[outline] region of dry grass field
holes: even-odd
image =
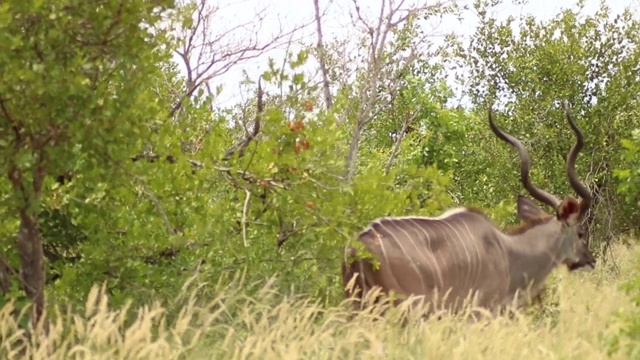
[[[614,313],[633,307],[631,301],[619,286],[636,274],[635,260],[640,247],[629,248],[618,246],[612,251],[616,263],[598,264],[597,271],[568,274],[564,269],[555,272],[544,304],[510,318],[502,317],[483,322],[472,323],[455,318],[432,319],[425,321],[411,321],[405,326],[399,325],[397,314],[391,313],[383,319],[375,315],[376,309],[351,319],[345,307],[325,308],[306,300],[277,296],[267,284],[257,298],[246,298],[238,288],[193,283],[185,285],[185,298],[179,311],[172,312],[157,306],[127,310],[136,320],[126,321],[124,311],[110,310],[107,299],[98,287],[93,289],[84,314],[62,309],[53,314],[49,336],[24,344],[10,305],[0,311],[0,357],[9,359],[26,357],[37,359],[382,359],[585,359],[628,358],[621,354],[607,355],[607,344],[620,327]],[[214,298],[205,302],[202,298],[203,289]]]

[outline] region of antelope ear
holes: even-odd
[[[547,216],[547,214],[530,199],[521,195],[518,195],[517,204],[517,215],[520,219],[525,220],[531,220],[542,217]]]
[[[580,205],[577,200],[570,196],[562,201],[558,207],[557,211],[557,215],[558,219],[567,222],[571,224],[577,223],[579,219],[578,220],[580,209]]]

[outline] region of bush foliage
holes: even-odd
[[[354,57],[341,62],[341,39],[319,46],[292,42],[284,59],[269,59],[260,78],[246,77],[240,84],[247,98],[229,106],[212,106],[220,92],[180,69],[171,54],[185,44],[179,34],[198,28],[198,2],[155,1],[101,2],[98,7],[65,0],[47,2],[8,1],[0,5],[0,168],[0,251],[0,283],[5,319],[33,307],[35,318],[64,304],[87,316],[57,312],[51,325],[62,333],[50,346],[88,353],[133,340],[130,336],[159,336],[157,351],[171,357],[169,343],[198,340],[187,314],[171,308],[184,293],[184,284],[194,276],[220,284],[198,296],[226,296],[221,289],[241,276],[243,297],[265,296],[264,283],[276,276],[274,296],[283,301],[261,319],[257,305],[246,311],[246,324],[233,323],[213,341],[231,352],[231,340],[244,338],[240,352],[261,349],[271,332],[262,339],[254,334],[277,320],[293,327],[304,326],[301,338],[317,331],[338,354],[343,344],[329,344],[336,333],[354,338],[361,329],[338,329],[345,319],[330,312],[319,326],[314,319],[343,300],[340,266],[344,248],[368,222],[378,217],[409,214],[433,216],[455,205],[479,206],[501,226],[513,222],[516,196],[522,192],[516,155],[490,132],[486,114],[493,107],[501,127],[523,139],[533,155],[532,177],[535,184],[559,195],[572,194],[563,164],[574,139],[558,104],[569,100],[587,143],[577,163],[578,173],[594,194],[595,204],[587,220],[592,248],[603,264],[616,260],[608,250],[637,233],[640,199],[640,83],[636,77],[640,60],[640,21],[630,9],[615,16],[603,2],[596,14],[585,14],[582,0],[544,22],[526,14],[501,21],[489,15],[496,1],[476,1],[479,24],[468,44],[448,36],[441,45],[426,41],[423,21],[464,11],[454,4],[416,9],[388,33],[389,42],[375,43],[366,31],[358,34]],[[630,279],[627,288],[634,304],[616,318],[624,327],[610,348],[622,351],[625,339],[640,337],[639,280]],[[125,315],[108,312],[101,298],[115,308],[153,304],[129,330],[124,330]],[[172,337],[151,329],[164,310],[177,319]],[[454,68],[465,69],[456,78],[465,84],[462,95],[471,100],[467,106],[455,106],[458,85],[448,80]],[[96,316],[120,330],[101,339],[91,331]],[[378,334],[356,345],[381,354],[397,351],[374,347]],[[86,335],[90,349],[68,349]],[[406,331],[394,330],[386,340],[404,340]],[[319,82],[316,63],[330,67]],[[137,354],[154,355],[134,344],[130,349]],[[217,313],[228,311],[213,306],[197,311]],[[73,320],[76,328],[64,330],[62,324]],[[287,349],[310,355],[312,349]],[[205,316],[200,320],[214,322],[219,318]],[[577,356],[572,348],[564,356]],[[573,316],[590,316],[586,310]],[[24,321],[7,331],[17,331]]]

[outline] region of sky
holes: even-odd
[[[251,37],[257,37],[259,41],[266,41],[272,33],[276,33],[280,29],[291,29],[302,24],[311,24],[296,35],[299,39],[311,44],[316,41],[313,0],[238,0],[207,0],[221,7],[216,13],[212,26],[214,33],[221,34],[241,24],[252,24],[235,30],[231,34],[225,35],[229,42],[241,42]],[[254,79],[267,68],[267,59],[272,56],[277,62],[281,62],[286,52],[282,47],[270,51],[256,58],[238,65],[223,75],[216,77],[211,86],[223,85],[224,90],[215,103],[220,106],[230,106],[242,98],[242,91],[238,85],[243,76],[244,71]],[[354,11],[354,0],[319,0],[320,8],[324,13],[323,24],[324,42],[352,37],[356,33],[351,21],[351,15]],[[492,14],[499,19],[526,14],[531,14],[540,20],[547,20],[559,13],[562,9],[574,7],[576,0],[503,0],[503,3],[493,9]],[[478,17],[471,9],[464,12],[462,22],[454,18],[446,18],[430,24],[435,35],[453,32],[464,39],[468,39],[478,25]],[[640,11],[640,0],[585,0],[584,13],[593,14],[599,7],[600,2],[604,1],[611,9],[614,14],[621,13],[627,5],[636,11]],[[390,0],[358,0],[361,11],[375,16],[381,2]],[[418,3],[435,3],[435,0],[405,0],[405,4]],[[260,14],[263,20],[261,28],[256,29],[256,14]],[[468,5],[472,9],[473,0],[458,0],[459,4]]]

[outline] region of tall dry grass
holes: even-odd
[[[45,337],[33,336],[29,343],[22,343],[22,331],[10,305],[5,306],[0,312],[0,357],[10,359],[27,357],[37,359],[398,359],[586,359],[625,358],[622,354],[607,355],[607,342],[620,326],[613,314],[622,309],[632,309],[631,301],[620,289],[620,284],[638,274],[633,271],[639,247],[629,249],[618,245],[613,251],[616,264],[599,265],[594,272],[568,274],[564,269],[557,272],[551,282],[550,293],[542,307],[519,313],[512,318],[500,317],[488,321],[472,323],[451,317],[410,322],[405,326],[399,325],[399,312],[389,312],[381,319],[376,308],[351,319],[345,307],[325,308],[309,300],[281,296],[274,292],[268,283],[254,299],[245,297],[240,286],[226,287],[222,285],[186,284],[181,308],[175,313],[156,304],[138,309],[110,310],[104,290],[97,286],[92,290],[84,313],[58,309],[52,314],[49,335]],[[215,294],[208,302],[201,299],[202,293]],[[136,314],[133,321],[127,320],[127,315]]]

